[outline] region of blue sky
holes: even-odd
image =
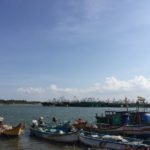
[[[87,97],[112,98],[123,98],[126,96],[130,98],[135,98],[140,95],[150,99],[150,51],[150,11],[149,9],[150,1],[130,0],[123,1],[117,0],[57,0],[1,0],[0,3],[0,86],[0,98],[8,99],[12,98],[17,99],[40,100],[46,100],[51,98],[64,96],[70,98],[76,95],[78,98]]]

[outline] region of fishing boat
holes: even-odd
[[[11,137],[12,136],[18,136],[22,134],[24,130],[24,124],[23,123],[19,123],[18,125],[14,127],[10,125],[3,124],[3,122],[4,118],[2,117],[0,117],[0,135],[3,135]]]
[[[41,127],[46,130],[49,129],[61,130],[65,132],[66,132],[70,131],[73,127],[70,122],[71,121],[68,121],[58,122],[56,118],[54,116],[52,119],[53,122],[51,124],[44,121],[44,117],[40,116],[38,120],[33,120],[31,126],[32,127]]]
[[[79,131],[83,129],[85,131],[98,131],[99,130],[97,126],[90,123],[89,123],[83,119],[81,118],[77,118],[73,124],[71,125],[74,127],[78,130],[79,130]]]
[[[132,150],[130,149],[135,150],[149,150],[149,146],[145,144],[143,144],[143,141],[139,139],[129,138],[125,138],[121,136],[111,135],[107,135],[95,133],[89,132],[81,131],[79,135],[79,138],[80,142],[86,145],[99,148],[101,149],[114,150]]]
[[[86,127],[87,126],[87,122],[81,118],[77,118],[73,124],[72,124],[75,128],[80,129],[82,129]]]
[[[150,136],[150,125],[127,125],[129,126],[124,126],[119,128],[120,130],[119,134],[120,133],[124,134],[123,135],[131,136],[135,135],[134,136],[142,138],[149,138]]]
[[[89,128],[85,128],[85,131],[90,131],[97,132],[103,134],[117,135],[130,136],[136,137],[139,138],[149,138],[150,136],[150,126],[146,126],[142,125],[141,126],[137,125],[124,125],[126,126],[117,127],[111,126],[113,127],[109,126],[111,127],[105,127]]]
[[[6,129],[1,133],[2,135],[11,136],[17,136],[21,135],[24,131],[24,124],[23,123],[19,123],[16,127],[12,127],[11,129]]]
[[[65,126],[59,126],[59,125],[55,127],[45,126],[41,127],[43,126],[38,126],[34,125],[33,127],[33,124],[30,128],[30,132],[32,136],[33,135],[37,137],[46,139],[52,141],[60,142],[69,143],[73,143],[77,141],[78,141],[78,131],[73,129],[65,128],[63,127]],[[36,121],[34,120],[35,121],[31,121],[36,124]]]
[[[136,110],[133,110],[129,111],[127,106],[127,110],[125,111],[105,111],[105,114],[100,116],[99,117],[96,113],[96,120],[99,132],[117,134],[129,135],[145,137],[150,137],[150,113],[145,111],[145,106],[144,108],[144,111],[141,111],[139,106],[142,102],[143,106],[144,106],[145,102],[145,99],[141,97],[138,97],[137,103]]]

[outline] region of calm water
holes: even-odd
[[[38,138],[32,137],[30,136],[29,129],[30,124],[33,119],[38,119],[39,115],[44,117],[46,122],[51,122],[53,116],[56,116],[57,119],[61,121],[69,120],[72,121],[79,117],[83,118],[89,122],[94,123],[95,121],[95,115],[96,113],[100,114],[104,112],[106,110],[119,110],[119,108],[97,108],[69,107],[45,107],[37,105],[32,105],[24,106],[26,105],[21,106],[11,105],[2,105],[4,106],[0,106],[0,116],[4,117],[6,123],[15,125],[19,122],[23,121],[26,125],[26,127],[24,135],[19,137],[20,138],[6,138],[0,138],[0,150],[51,150],[85,150],[88,148],[81,146],[83,145],[74,145],[62,144],[46,141],[48,140],[42,140]]]

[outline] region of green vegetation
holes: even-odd
[[[34,101],[20,100],[16,100],[10,99],[12,100],[6,100],[0,99],[0,104],[38,104],[42,103],[38,101]]]

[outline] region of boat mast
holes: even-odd
[[[137,99],[137,103],[136,101],[137,107],[137,115],[138,119],[137,117],[138,121],[139,126],[140,125],[142,121],[141,118],[140,108],[140,104],[143,104],[144,106],[143,105],[144,109],[144,114],[145,112],[145,98],[138,96]]]
[[[142,104],[143,104],[144,111],[145,113],[145,98],[138,96],[137,98],[137,102],[138,112],[139,110],[139,105]]]
[[[128,113],[128,100],[126,96],[125,98],[125,102],[127,110]]]

